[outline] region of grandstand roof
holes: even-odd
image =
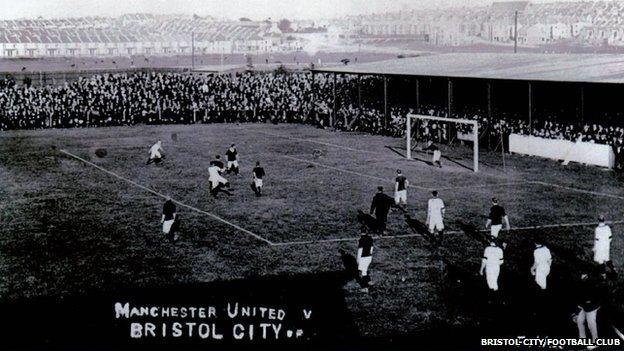
[[[204,65],[196,67],[192,72],[199,73],[219,73],[240,72],[244,71],[248,68],[246,66],[233,64],[234,65]]]
[[[536,81],[582,82],[599,83],[624,83],[624,56],[612,54],[523,54],[469,53],[444,54],[423,56],[324,68],[315,68],[315,72],[329,72],[359,74],[399,75],[437,77],[490,79]]]

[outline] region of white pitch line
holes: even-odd
[[[374,152],[376,151],[357,149],[335,144],[308,139],[275,134],[262,131],[257,131],[257,133],[294,140],[301,141],[323,145],[356,152],[380,155],[386,155],[386,153]],[[624,200],[623,196],[612,195],[603,193],[579,189],[546,182],[536,181],[527,181],[523,183],[535,184],[560,188],[566,190],[600,196],[615,198]],[[480,175],[497,179],[507,179],[504,177],[498,176],[490,174],[480,173]],[[506,183],[496,184],[496,186],[503,185],[519,185],[523,182],[517,183]],[[463,186],[456,187],[436,188],[437,189],[458,189],[465,188]],[[477,187],[488,187],[486,186],[464,186],[466,188]],[[429,190],[433,190],[433,188],[427,188],[421,187],[421,189]]]
[[[135,182],[131,180],[106,169],[80,157],[71,153],[61,149],[60,152],[91,166],[103,172],[126,182],[162,198],[167,199],[167,196],[152,189]],[[179,205],[208,216],[253,237],[266,243],[272,246],[275,244],[267,239],[222,218],[211,213],[194,207],[183,203],[174,199],[170,199]]]
[[[293,160],[299,162],[312,164],[321,167],[342,172],[360,176],[376,180],[393,183],[392,180],[374,176],[333,166],[326,165],[312,161],[286,155],[282,155],[282,157]],[[433,188],[420,186],[416,186],[411,184],[407,187],[414,188],[428,191],[437,190],[467,189],[476,188],[494,187],[501,186],[510,186],[527,184],[529,182],[523,181],[518,182],[513,182],[493,184],[477,185],[467,185],[447,187],[439,187]]]
[[[343,242],[351,242],[358,241],[360,237],[352,237],[348,238],[338,238],[315,240],[274,243],[273,246],[279,247],[282,246],[292,246],[314,244],[336,243]],[[552,224],[532,226],[514,228],[512,227],[510,231],[521,231],[542,229],[555,228],[578,227],[598,225],[598,222],[578,222],[576,223],[572,223]],[[396,239],[418,237],[423,236],[420,234],[402,234],[400,235],[374,236],[375,239]],[[608,221],[607,224],[616,225],[624,224],[624,220],[620,220],[616,221]],[[450,231],[443,233],[446,235],[450,234],[455,235],[463,233],[463,231]],[[478,232],[489,232],[489,229],[483,229]]]
[[[526,181],[519,181],[517,182],[512,182],[496,183],[492,184],[470,185],[453,186],[445,187],[441,187],[435,189],[437,190],[447,190],[460,189],[481,188],[486,188],[493,187],[506,186],[525,185],[529,183]]]
[[[539,181],[527,181],[527,183],[540,185],[550,187],[554,187],[563,189],[576,192],[599,196],[614,198],[624,200],[624,197],[622,196],[615,195],[603,193],[587,190],[580,189],[572,187],[545,182]]]
[[[387,179],[366,174],[354,171],[344,169],[315,162],[286,155],[282,155],[282,157],[303,163],[307,163],[315,165],[321,167],[341,172],[355,175],[368,178],[385,182],[394,183],[391,179]],[[408,187],[413,188],[430,191],[435,189],[432,188],[422,187],[409,184]]]
[[[387,156],[387,153],[378,152],[370,150],[357,149],[345,146],[315,140],[295,137],[276,134],[266,132],[262,131],[257,131],[255,132],[275,137],[280,137],[286,139],[307,142],[322,145],[355,152]]]

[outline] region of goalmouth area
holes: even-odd
[[[100,293],[114,290],[119,285],[141,288],[160,285],[222,281],[253,277],[341,271],[344,267],[338,249],[355,255],[360,228],[356,219],[357,209],[367,212],[378,185],[391,196],[395,172],[399,168],[410,181],[407,211],[423,223],[426,217],[426,203],[432,190],[438,190],[447,207],[445,223],[449,227],[441,250],[433,250],[421,236],[409,230],[400,211],[390,213],[387,237],[378,238],[371,273],[376,285],[370,296],[361,296],[353,281],[343,286],[345,303],[359,335],[374,338],[436,326],[440,328],[465,328],[497,322],[493,315],[506,311],[474,310],[464,306],[483,292],[478,271],[484,247],[463,233],[465,224],[483,228],[494,195],[508,212],[513,231],[500,234],[509,242],[500,289],[510,291],[527,280],[534,236],[543,236],[553,252],[553,288],[555,292],[570,288],[556,285],[577,272],[579,266],[590,262],[596,216],[604,214],[615,232],[610,255],[620,272],[623,266],[624,246],[622,235],[624,194],[619,177],[613,172],[573,163],[566,167],[554,161],[508,154],[504,169],[499,153],[480,152],[478,174],[472,171],[472,145],[442,146],[442,169],[429,165],[429,156],[415,151],[409,161],[399,138],[337,132],[298,125],[240,124],[151,126],[4,132],[0,136],[0,173],[2,204],[0,298],[4,302],[15,299]],[[208,164],[215,154],[223,154],[232,142],[236,144],[241,158],[241,177],[228,176],[235,194],[212,199],[208,192]],[[160,213],[166,195],[175,199],[183,224],[180,242],[172,245],[161,238]],[[260,160],[267,173],[263,198],[256,198],[250,188],[252,166]],[[167,155],[163,165],[145,165],[148,147],[160,138]],[[94,155],[97,148],[107,149],[105,158]]]

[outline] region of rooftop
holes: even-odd
[[[452,53],[448,54],[431,55],[331,67],[316,68],[314,72],[328,72],[377,75],[393,75],[462,78],[539,81],[606,83],[624,83],[624,56],[615,54],[528,54],[474,53]]]

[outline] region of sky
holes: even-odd
[[[0,0],[0,19],[33,18],[41,16],[45,18],[53,18],[91,16],[117,16],[128,13],[144,13],[167,14],[167,13],[209,15],[214,17],[236,19],[242,17],[247,17],[256,20],[271,18],[308,19],[331,18],[354,14],[376,13],[388,11],[397,11],[414,8],[433,8],[468,5],[485,5],[490,4],[492,0]],[[541,2],[564,1],[566,0],[537,0]]]

